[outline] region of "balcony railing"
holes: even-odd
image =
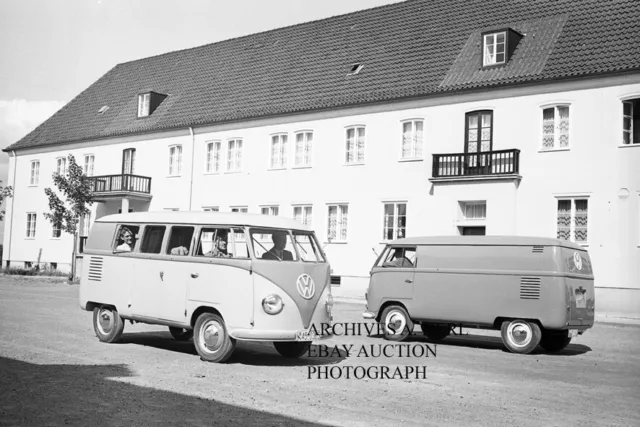
[[[433,154],[432,178],[464,177],[485,176],[510,175],[519,173],[519,149],[511,149],[507,150],[491,151],[475,153]]]
[[[151,178],[149,177],[127,174],[120,174],[118,175],[110,175],[89,177],[89,179],[92,184],[94,194],[104,194],[125,192],[130,193],[139,193],[150,194],[151,182]]]

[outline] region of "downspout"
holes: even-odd
[[[195,136],[193,130],[193,129],[190,125],[189,130],[191,135],[192,141],[192,158],[190,175],[189,202],[189,211],[193,210],[192,209],[192,205],[193,183],[194,162],[195,148]]]
[[[14,162],[14,170],[13,179],[11,185],[13,189],[13,196],[11,202],[10,223],[11,225],[9,229],[9,238],[7,256],[6,260],[10,261],[10,257],[12,240],[12,232],[14,225],[13,216],[14,218],[15,192],[15,185],[17,165],[17,158],[14,150],[12,150],[12,155]]]

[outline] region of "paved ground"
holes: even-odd
[[[356,357],[362,348],[390,343],[378,337],[341,337],[325,342],[333,352],[333,357],[305,357],[294,362],[280,357],[269,344],[239,344],[229,364],[208,364],[200,361],[191,343],[175,342],[164,327],[126,324],[123,344],[100,344],[93,332],[90,313],[80,311],[77,300],[78,288],[53,280],[37,280],[4,276],[0,280],[0,425],[144,426],[149,425],[362,426],[635,426],[640,426],[640,330],[639,326],[599,324],[558,355],[535,354],[524,356],[505,352],[495,332],[462,331],[470,335],[448,338],[448,343],[435,346],[421,336],[413,338],[411,349],[428,343],[437,356],[374,358]],[[344,376],[345,366],[387,367],[425,366],[426,379],[308,379],[309,369],[341,367]],[[362,305],[338,304],[335,316],[337,322],[361,322]],[[351,356],[337,350],[351,345]]]

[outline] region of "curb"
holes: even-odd
[[[630,325],[640,326],[640,318],[634,317],[627,317],[623,315],[601,314],[596,313],[595,318],[595,323],[607,324]],[[339,303],[356,305],[360,305],[364,306],[366,302],[364,298],[360,297],[338,296],[334,296],[334,301]]]

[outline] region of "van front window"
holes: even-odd
[[[294,243],[300,254],[301,260],[308,262],[324,262],[325,260],[323,255],[319,247],[316,239],[312,233],[306,233],[294,231],[293,234]]]
[[[251,239],[255,257],[259,259],[282,261],[296,261],[297,257],[292,240],[291,236],[288,231],[284,230],[256,229],[251,229]]]

